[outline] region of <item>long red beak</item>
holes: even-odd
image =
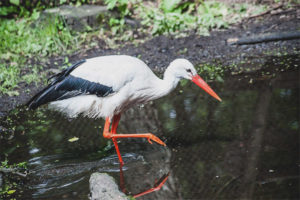
[[[220,101],[222,101],[221,99],[210,87],[199,75],[195,75],[194,77],[193,75],[192,81],[204,90],[209,94],[215,98]]]

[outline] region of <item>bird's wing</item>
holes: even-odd
[[[50,78],[51,82],[49,85],[33,97],[27,104],[30,108],[34,109],[41,105],[45,104],[49,102],[54,101],[66,99],[81,95],[96,95],[99,97],[104,97],[110,94],[115,92],[110,85],[105,85],[100,83],[87,80],[86,79],[74,76],[70,73],[77,68],[83,66],[87,62],[84,60],[75,64],[58,74],[57,74]]]
[[[41,105],[48,103],[48,102],[66,99],[81,95],[96,95],[99,97],[104,97],[119,91],[123,87],[134,79],[137,72],[141,71],[143,72],[149,70],[148,73],[152,73],[150,69],[139,59],[128,56],[104,56],[80,61],[77,63],[50,78],[51,82],[47,87],[33,97],[27,104],[30,108],[34,109]]]
[[[98,57],[89,59],[88,58],[86,63],[72,71],[71,75],[80,78],[96,83],[110,87],[112,87],[112,90],[116,92],[118,91],[128,83],[134,79],[143,75],[147,76],[147,74],[152,72],[145,63],[138,59],[133,57],[121,55],[113,55],[109,56]]]

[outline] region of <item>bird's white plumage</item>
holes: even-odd
[[[110,56],[96,57],[95,58],[87,59],[85,63],[80,66],[73,71],[72,71],[71,75],[85,79],[90,81],[99,83],[113,88],[114,91],[118,91],[124,85],[128,82],[132,81],[134,77],[142,73],[153,74],[152,72],[143,61],[133,57],[122,55],[119,56],[115,55]]]
[[[196,73],[196,71],[191,63],[184,59],[177,59],[170,64],[165,73],[163,80],[158,78],[148,67],[143,61],[133,57],[122,55],[115,55],[111,56],[105,56],[87,59],[87,61],[72,71],[70,75],[104,85],[112,88],[114,92],[104,97],[98,97],[95,95],[83,95],[49,103],[51,108],[55,109],[67,114],[71,118],[78,116],[80,114],[93,118],[106,117],[110,117],[123,111],[134,104],[140,103],[144,103],[148,101],[153,100],[165,95],[175,88],[181,78],[185,78],[190,79],[191,75]],[[187,68],[191,69],[191,73],[186,72]]]

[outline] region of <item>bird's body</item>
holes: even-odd
[[[133,57],[122,55],[121,56],[113,55],[88,59],[77,67],[63,80],[57,83],[59,87],[53,87],[53,91],[61,88],[69,93],[69,98],[59,98],[52,100],[49,105],[50,108],[60,111],[66,114],[71,118],[77,117],[80,114],[93,118],[106,117],[111,117],[124,111],[133,105],[150,101],[161,97],[167,94],[176,87],[179,79],[174,78],[172,81],[166,80],[167,74],[164,79],[158,78],[148,67],[143,61]],[[97,84],[103,87],[104,95],[91,94],[88,90],[79,94],[73,91],[78,91],[83,84],[83,80],[88,80],[90,85]],[[78,89],[69,84],[75,84],[79,85]],[[60,83],[66,80],[70,80],[72,77],[73,81],[66,81],[62,84]],[[68,88],[74,89],[68,92]],[[60,86],[64,84],[63,88]]]
[[[101,117],[106,119],[103,135],[107,138],[111,138],[115,145],[121,164],[123,163],[121,156],[118,149],[116,138],[131,137],[145,137],[151,143],[150,139],[160,144],[165,145],[161,140],[152,134],[117,134],[116,131],[121,113],[130,107],[136,104],[143,103],[162,97],[171,92],[177,85],[180,79],[184,78],[191,80],[201,87],[207,92],[219,100],[221,100],[203,80],[199,76],[191,63],[185,59],[177,59],[172,62],[166,70],[163,79],[158,78],[142,60],[133,57],[122,55],[113,55],[107,56],[97,57],[81,61],[77,63],[60,73],[50,78],[53,81],[45,88],[31,99],[28,103],[29,108],[36,108],[44,104],[49,103],[49,107],[62,112],[73,118],[81,114],[88,117],[97,118]],[[111,132],[109,131],[111,120],[112,124]]]

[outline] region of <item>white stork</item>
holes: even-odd
[[[106,120],[103,133],[103,137],[111,139],[114,143],[121,167],[124,164],[117,143],[117,138],[137,137],[148,139],[150,144],[152,140],[165,146],[165,143],[151,133],[135,134],[117,134],[117,128],[122,112],[136,104],[141,104],[164,96],[174,90],[180,79],[187,79],[192,81],[218,100],[221,101],[220,97],[215,93],[197,73],[193,65],[187,59],[177,59],[170,63],[164,74],[164,79],[158,78],[149,68],[144,62],[137,58],[124,55],[112,55],[92,58],[80,61],[56,75],[50,78],[51,82],[47,87],[33,97],[27,104],[30,108],[34,109],[43,104],[49,103],[49,107],[62,112],[73,118],[77,117],[80,114],[92,118],[105,118]],[[111,131],[110,127],[112,121]]]

